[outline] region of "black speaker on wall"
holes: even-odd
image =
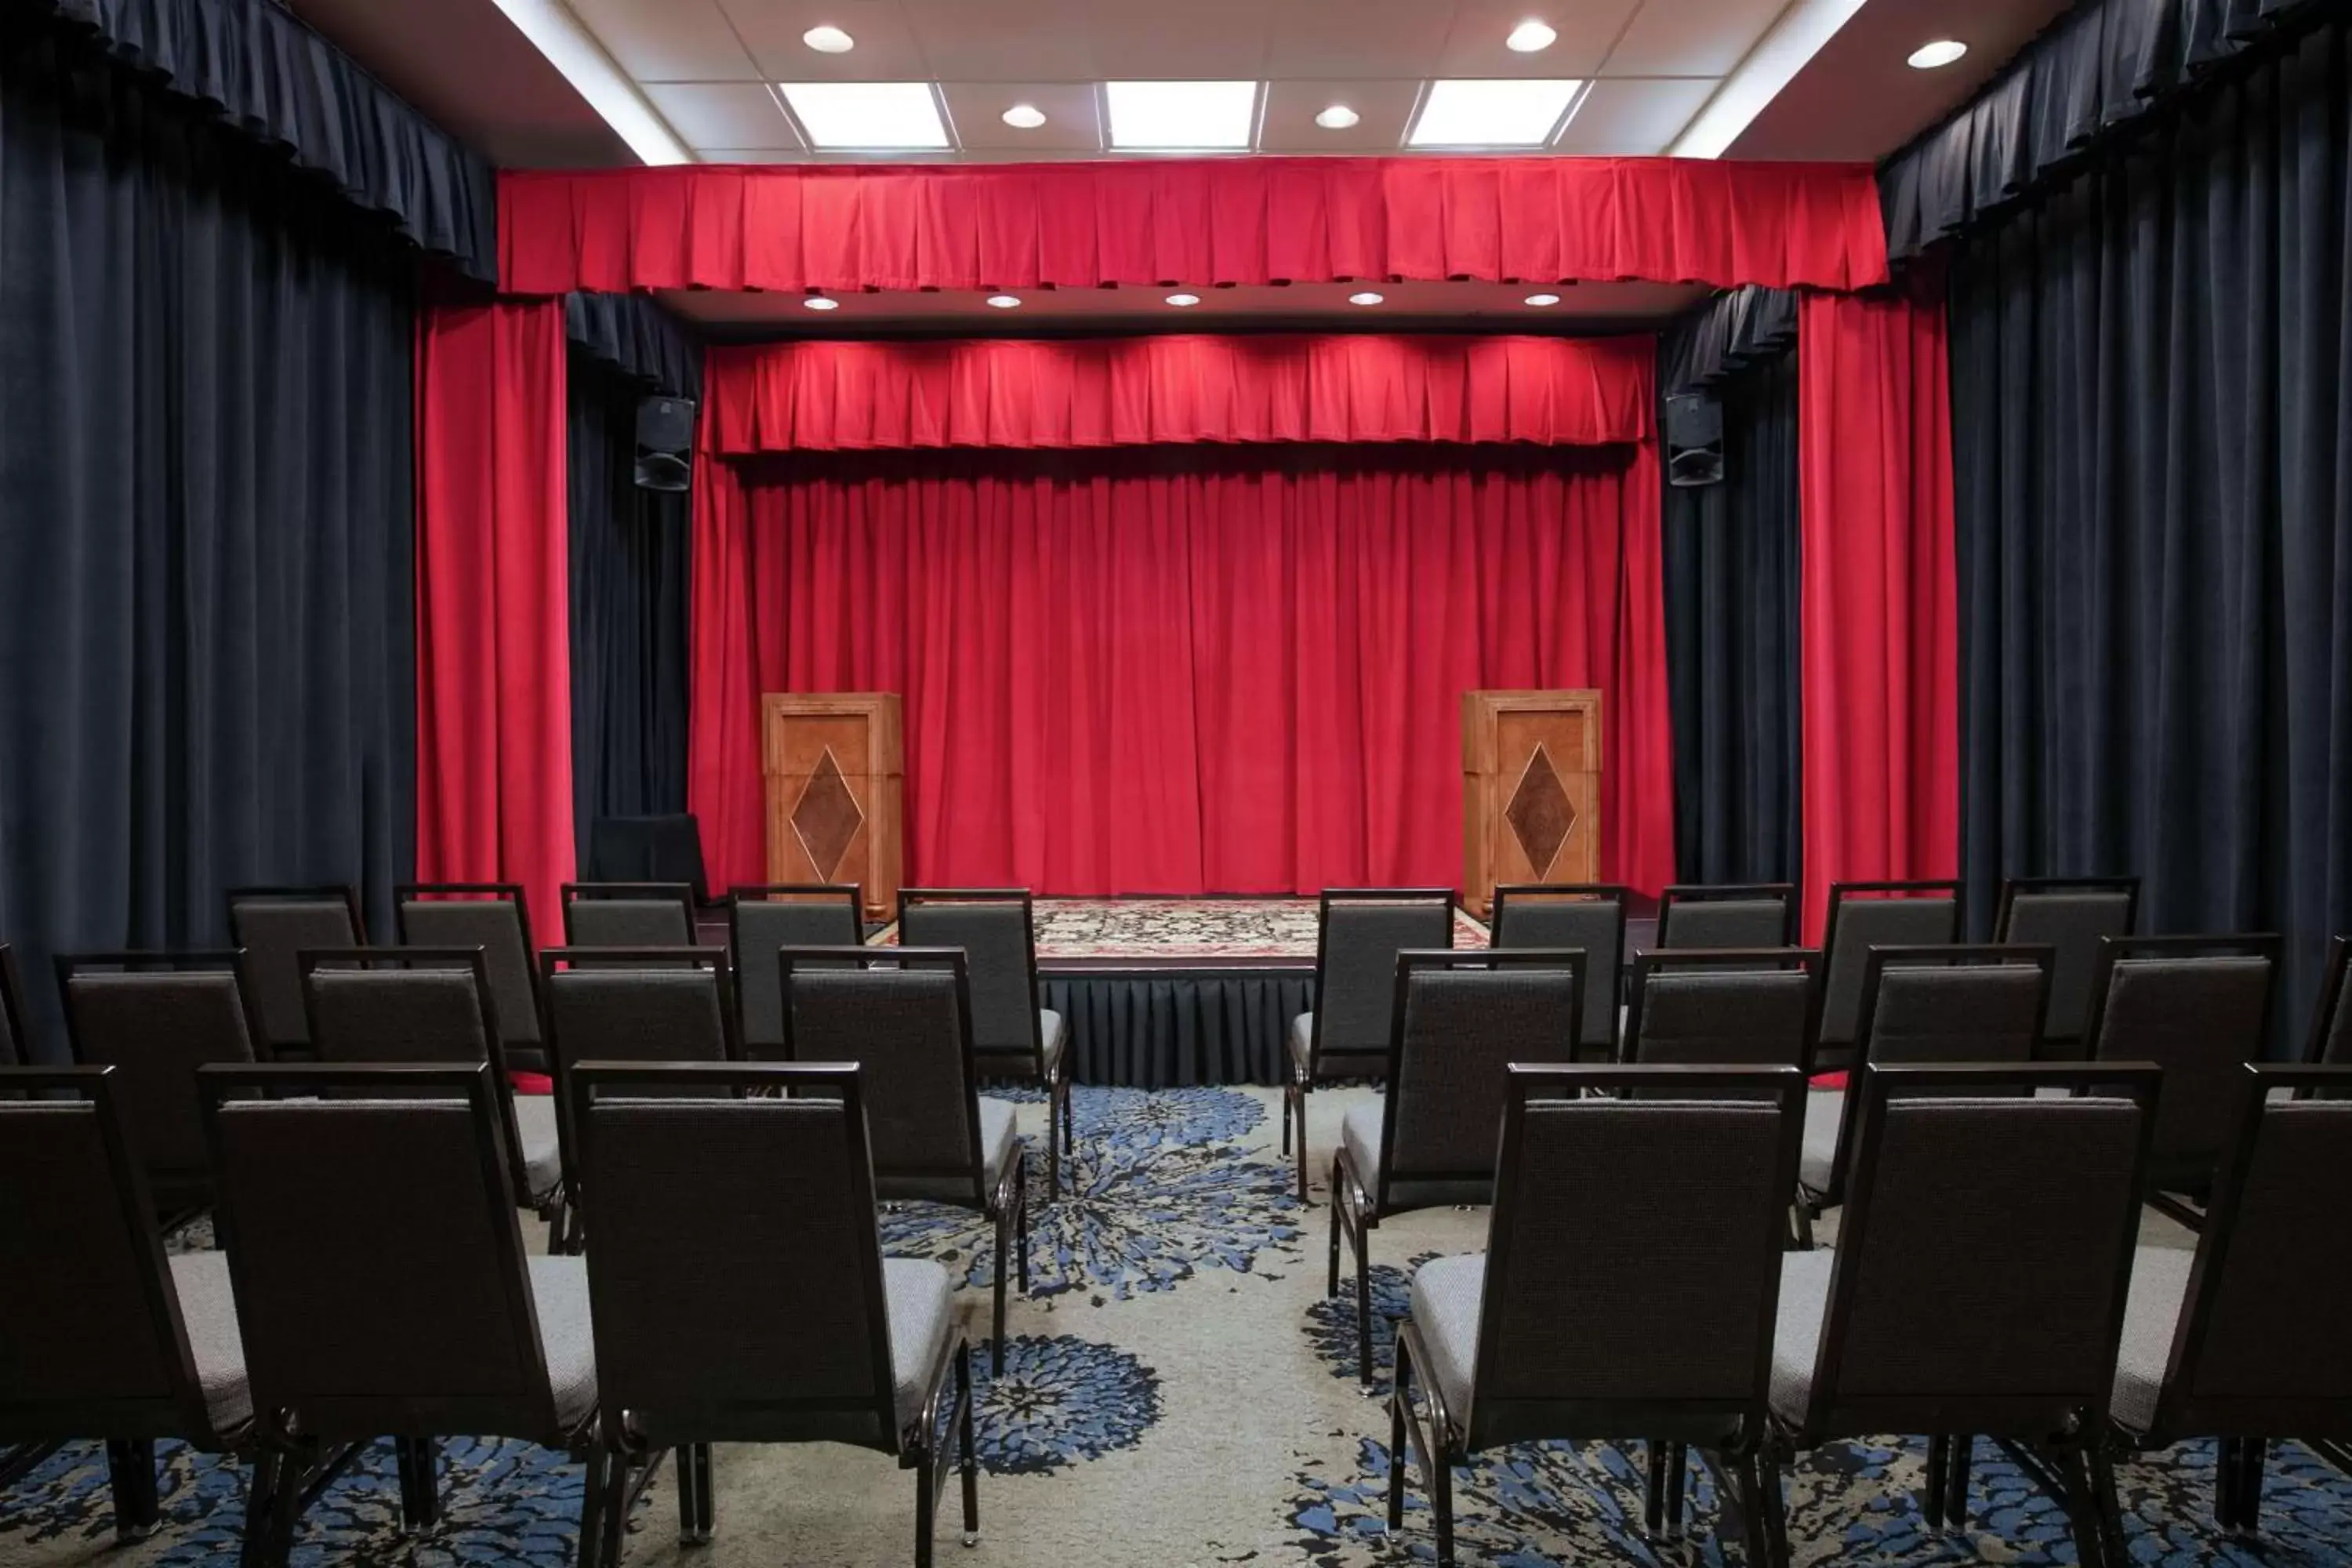
[[[692,400],[654,395],[640,402],[636,422],[635,482],[638,488],[668,492],[686,492],[690,487],[690,457],[697,405]]]
[[[1719,484],[1725,477],[1722,414],[1719,403],[1706,394],[1676,394],[1665,398],[1665,439],[1669,484],[1683,489]]]

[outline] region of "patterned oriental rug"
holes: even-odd
[[[1276,1149],[1273,1096],[1258,1089],[1079,1089],[1074,1194],[1036,1210],[1034,1292],[1013,1301],[1009,1365],[980,1393],[982,1539],[970,1552],[955,1545],[951,1499],[938,1560],[967,1568],[1165,1568],[1227,1563],[1355,1568],[1434,1557],[1424,1497],[1416,1485],[1400,1541],[1384,1532],[1385,1405],[1355,1392],[1350,1299],[1323,1297],[1325,1208],[1298,1208]],[[677,1545],[674,1493],[666,1472],[634,1519],[625,1560],[631,1565],[901,1565],[912,1561],[913,1481],[886,1457],[846,1448],[721,1446],[716,1452],[717,1538],[706,1547]],[[1488,1452],[1456,1474],[1462,1563],[1491,1568],[1738,1563],[1739,1534],[1702,1468],[1686,1543],[1653,1543],[1641,1531],[1643,1454],[1637,1445],[1544,1443]],[[1801,1563],[2054,1565],[2074,1561],[2059,1510],[1988,1444],[1978,1448],[1967,1528],[1930,1531],[1917,1504],[1925,1443],[1890,1437],[1827,1448],[1803,1459],[1787,1481],[1793,1546]],[[475,1440],[442,1446],[443,1522],[412,1539],[396,1533],[397,1487],[388,1445],[330,1490],[304,1521],[296,1563],[561,1566],[571,1563],[582,1476],[562,1456],[518,1442]],[[0,1563],[14,1568],[187,1568],[226,1561],[239,1541],[246,1476],[241,1467],[172,1447],[160,1487],[165,1525],[144,1544],[114,1548],[100,1446],[75,1444],[0,1500]],[[2134,1565],[2352,1565],[2352,1481],[2288,1444],[2271,1464],[2259,1542],[2223,1535],[2211,1520],[2213,1451],[2197,1443],[2123,1466],[2122,1490]],[[884,1221],[891,1251],[940,1259],[960,1281],[966,1319],[984,1333],[992,1261],[982,1225],[960,1211],[911,1205]],[[1400,1311],[1414,1261],[1483,1246],[1486,1213],[1448,1209],[1394,1219],[1372,1236],[1377,1307]],[[1314,1163],[1324,1175],[1339,1113],[1370,1091],[1327,1089],[1311,1097]],[[1021,1111],[1034,1146],[1044,1120],[1034,1099]]]
[[[1276,964],[1312,967],[1317,957],[1319,902],[1313,899],[1210,898],[1202,899],[1127,898],[1104,900],[1040,899],[1033,910],[1039,967],[1227,967],[1238,964]],[[1454,947],[1483,948],[1488,944],[1487,927],[1457,907],[1454,912]],[[896,943],[898,931],[894,922],[872,939],[877,943]]]

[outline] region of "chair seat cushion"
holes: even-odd
[[[988,1187],[992,1188],[1014,1157],[1018,1142],[1016,1133],[1017,1108],[1011,1103],[983,1097],[978,1100],[979,1136],[982,1169]]]
[[[174,1255],[168,1260],[208,1419],[216,1436],[226,1436],[247,1426],[253,1413],[245,1360],[225,1252],[211,1251]]]
[[[516,1125],[526,1174],[531,1189],[528,1196],[534,1203],[552,1194],[562,1178],[561,1145],[556,1124],[555,1100],[551,1095],[518,1095],[514,1099]]]
[[[1469,1408],[1486,1260],[1484,1253],[1435,1258],[1415,1270],[1409,1296],[1409,1310],[1432,1361],[1423,1373],[1441,1394],[1455,1425],[1460,1426]]]
[[[541,1342],[559,1427],[567,1433],[583,1424],[596,1405],[597,1386],[585,1258],[574,1256],[532,1256],[527,1259]],[[520,1437],[538,1435],[509,1434]]]
[[[1038,1018],[1045,1081],[1055,1081],[1061,1075],[1069,1038],[1066,1018],[1055,1010],[1040,1010]],[[1036,1076],[1034,1059],[1026,1049],[1014,1050],[975,1048],[975,1066],[982,1078],[1034,1079]]]
[[[1812,1090],[1807,1093],[1799,1178],[1803,1186],[1817,1194],[1832,1191],[1837,1141],[1845,1096],[1843,1090]]]
[[[1788,1422],[1801,1425],[1807,1410],[1835,1255],[1826,1248],[1784,1254],[1774,1340],[1769,1398],[1773,1413]]]
[[[1344,1149],[1374,1204],[1380,1204],[1384,1101],[1350,1107],[1343,1116],[1341,1131]],[[1391,1184],[1382,1214],[1391,1214],[1412,1208],[1456,1204],[1484,1205],[1492,1203],[1492,1180],[1463,1181],[1433,1181],[1401,1179]]]
[[[2184,1248],[2143,1246],[2136,1249],[2110,1409],[2115,1421],[2135,1436],[2147,1434],[2152,1426],[2195,1255]]]
[[[897,1416],[902,1429],[919,1421],[927,1388],[928,1378],[951,1326],[950,1279],[943,1267],[928,1259],[887,1258],[882,1262]]]

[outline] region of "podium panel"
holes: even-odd
[[[902,868],[901,698],[894,693],[768,694],[762,700],[763,770],[765,777],[767,875],[770,882],[856,882],[862,886],[868,918],[894,917]]]
[[[1601,695],[1598,690],[1516,691],[1465,691],[1463,700],[1465,852],[1463,889],[1466,906],[1483,917],[1489,915],[1493,889],[1499,884],[1580,884],[1599,881],[1601,819]]]

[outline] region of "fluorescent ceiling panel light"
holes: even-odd
[[[813,147],[824,150],[944,150],[951,146],[932,86],[926,81],[784,83],[778,88]]]
[[[1752,121],[1862,6],[1865,0],[1795,0],[1782,18],[1732,74],[1670,149],[1672,155],[1682,157],[1720,158]]]
[[[1412,147],[1537,148],[1549,143],[1583,85],[1579,79],[1442,79],[1430,82],[1406,142]]]
[[[1515,52],[1527,53],[1538,52],[1549,47],[1557,38],[1557,30],[1540,20],[1530,19],[1519,23],[1506,38],[1507,47]]]
[[[1247,150],[1252,144],[1256,125],[1259,85],[1256,81],[1115,81],[1103,84],[1112,149],[1149,151]]]
[[[644,163],[650,165],[693,163],[693,155],[562,0],[495,0],[500,10]]]
[[[1956,62],[1966,56],[1969,47],[1965,42],[1946,39],[1927,43],[1909,55],[1906,63],[1916,69],[1935,69]]]

